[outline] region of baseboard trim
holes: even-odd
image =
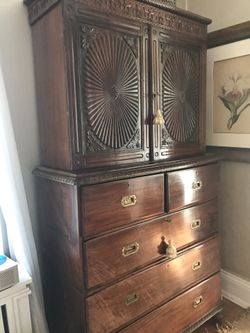
[[[222,270],[221,272],[222,282],[222,296],[226,298],[244,308],[246,308],[250,307],[250,282],[235,275],[226,271]]]

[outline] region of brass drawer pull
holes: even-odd
[[[200,296],[194,300],[193,304],[193,308],[195,309],[203,303],[203,301],[204,301],[202,296]]]
[[[140,247],[138,243],[136,242],[133,243],[128,245],[127,245],[122,248],[122,255],[125,257],[127,257],[134,254],[138,252]]]
[[[195,262],[194,262],[192,266],[192,269],[195,271],[201,268],[202,264],[203,263],[199,260]]]
[[[196,191],[200,190],[203,186],[202,181],[198,180],[200,181],[196,181],[192,183],[192,188],[195,192]]]
[[[135,293],[128,295],[125,301],[125,304],[128,306],[138,301],[139,299],[139,295],[138,295]]]
[[[130,196],[126,196],[122,197],[121,201],[121,205],[125,208],[128,207],[133,206],[135,205],[137,200],[136,195],[128,195]]]
[[[197,219],[191,223],[191,227],[192,229],[196,229],[201,227],[201,219]]]

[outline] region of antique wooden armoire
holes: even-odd
[[[134,333],[169,333],[190,332],[221,310],[220,280],[220,253],[217,220],[217,199],[219,183],[218,158],[205,154],[204,129],[205,107],[205,77],[207,25],[210,20],[171,6],[162,0],[26,0],[32,30],[41,152],[41,166],[34,171],[37,181],[40,245],[46,312],[51,333],[107,333],[111,332]]]

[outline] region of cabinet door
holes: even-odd
[[[152,38],[152,65],[151,69],[152,73],[152,101],[151,106],[154,116],[160,110],[164,120],[164,125],[153,125],[153,159],[175,158],[199,153],[203,151],[204,147],[204,91],[205,69],[205,50],[204,41],[188,39],[178,35],[169,35],[164,31],[157,31],[153,29],[151,33]]]
[[[103,20],[99,17],[81,17],[75,28],[75,49],[77,53],[77,60],[75,65],[77,76],[77,107],[76,120],[73,124],[73,131],[75,135],[74,153],[76,162],[80,168],[84,166],[91,166],[108,165],[143,161],[149,159],[148,150],[149,150],[148,137],[145,121],[147,114],[145,77],[147,60],[147,35],[143,25],[126,21]]]

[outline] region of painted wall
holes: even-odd
[[[250,4],[250,0],[207,0],[186,0],[187,4],[187,9],[200,15],[205,16],[212,19],[213,23],[208,27],[208,31],[212,31],[247,21],[249,20]],[[181,0],[182,3],[185,0]],[[180,4],[183,5],[183,3]]]
[[[0,61],[3,72],[14,130],[26,191],[28,200],[28,203],[34,228],[36,227],[36,220],[34,190],[34,178],[32,175],[32,171],[39,163],[38,135],[35,98],[35,89],[33,67],[33,59],[31,41],[31,32],[28,23],[27,11],[21,0],[0,0]]]
[[[183,9],[186,9],[187,5],[187,0],[176,0],[176,6]]]
[[[250,258],[249,254],[250,234],[250,164],[245,163],[227,162],[223,162],[221,169],[221,181],[220,210],[220,218],[222,241],[222,265],[225,270],[249,280],[250,280]],[[186,0],[187,9],[203,16],[210,17],[213,21],[209,28],[210,32],[216,30],[240,23],[249,20],[250,4],[250,0],[208,0]]]
[[[250,196],[250,164],[245,163],[227,162],[223,162],[222,166],[221,175],[222,188],[221,192],[220,205],[221,214],[220,218],[221,222],[221,229],[223,249],[222,253],[223,261],[223,268],[227,271],[231,272],[250,280],[250,257],[249,253],[250,235],[250,206],[249,202]]]

